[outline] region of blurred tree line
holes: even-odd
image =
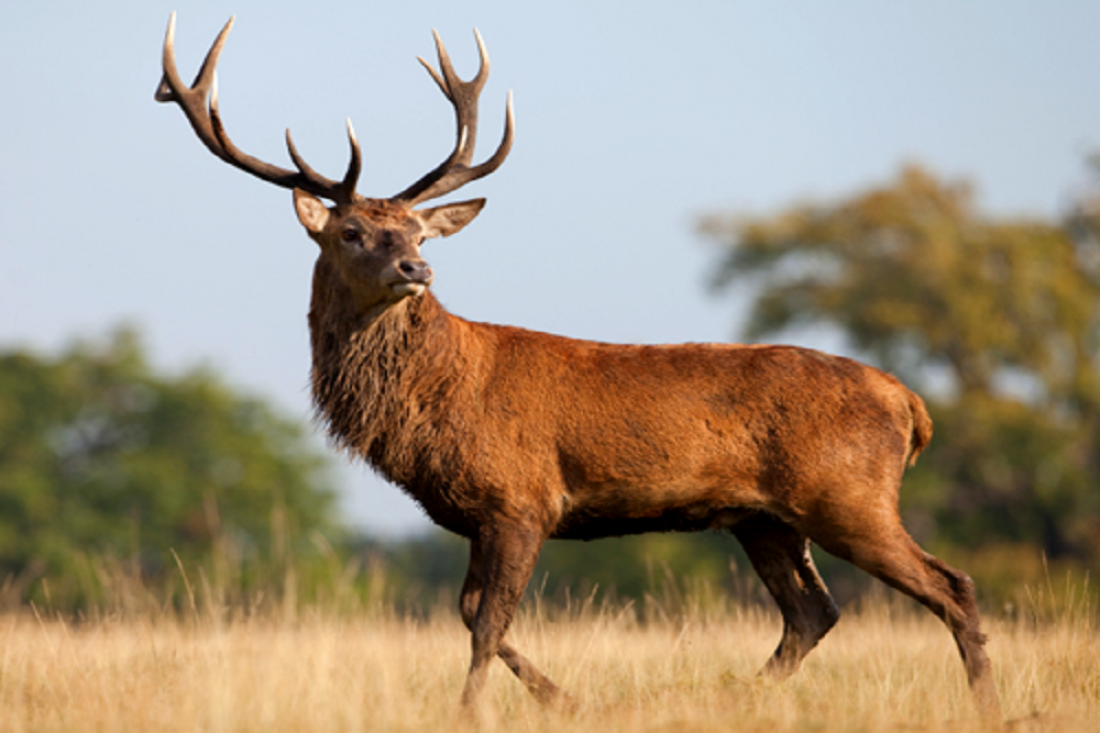
[[[325,475],[326,463],[307,442],[303,427],[280,416],[261,400],[238,395],[209,370],[195,369],[175,378],[153,374],[134,331],[121,328],[102,342],[79,342],[55,358],[18,350],[0,353],[0,569],[5,604],[42,596],[52,586],[52,602],[63,607],[85,604],[103,590],[103,581],[119,572],[151,582],[178,576],[182,566],[209,577],[233,572],[238,588],[265,582],[273,571],[282,577],[286,567],[273,568],[271,558],[286,558],[314,533],[334,534],[334,494]]]
[[[765,216],[711,215],[698,226],[717,247],[716,292],[746,291],[754,302],[742,337],[773,340],[843,339],[843,351],[895,373],[925,398],[936,425],[936,436],[902,486],[902,509],[907,527],[926,548],[975,576],[984,599],[999,604],[1020,599],[1026,585],[1049,583],[1052,574],[1100,569],[1100,196],[1082,196],[1061,221],[983,216],[968,184],[940,180],[920,167],[906,167],[893,180],[838,201],[801,203]],[[348,598],[419,611],[454,602],[465,571],[466,542],[441,532],[397,541],[358,536],[337,522],[325,455],[314,448],[303,428],[257,398],[241,396],[205,368],[170,377],[153,373],[134,332],[122,329],[103,341],[77,343],[55,358],[17,350],[0,352],[0,578],[0,605],[32,601],[70,610],[101,602],[123,578],[183,604],[198,592],[217,603],[257,604],[298,599]],[[531,584],[543,597],[569,605],[627,598],[664,608],[701,589],[768,602],[734,538],[708,532],[694,535],[649,535],[585,543],[550,541]],[[844,563],[817,553],[823,575],[841,602],[865,593],[874,583]]]

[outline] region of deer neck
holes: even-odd
[[[329,277],[319,265],[315,278],[309,319],[313,354],[312,393],[318,416],[336,445],[368,462],[394,482],[405,485],[415,471],[415,463],[443,419],[442,408],[462,380],[461,326],[459,320],[448,313],[428,291],[419,297],[408,297],[379,313],[357,314],[349,293],[337,277]]]

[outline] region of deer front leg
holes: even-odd
[[[464,585],[461,604],[464,620],[471,629],[472,645],[472,659],[462,698],[463,707],[470,708],[475,704],[483,686],[489,662],[499,654],[540,701],[545,697],[550,700],[557,694],[558,688],[533,667],[528,661],[502,641],[532,574],[543,540],[541,533],[530,528],[499,525],[485,530],[479,540],[475,540],[471,549],[471,568]],[[480,588],[480,594],[472,620],[467,618]]]
[[[499,643],[497,654],[538,701],[544,705],[553,704],[564,697],[564,693],[526,658],[507,642],[502,639]],[[474,538],[471,542],[469,568],[462,589],[459,604],[461,617],[467,628],[472,632],[482,596],[484,582],[482,553],[480,541]]]

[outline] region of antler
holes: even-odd
[[[163,76],[154,96],[157,102],[177,102],[199,138],[212,153],[224,161],[261,179],[285,188],[298,188],[338,203],[350,203],[360,198],[355,189],[361,169],[361,151],[349,118],[347,125],[351,148],[351,158],[343,180],[338,182],[320,175],[309,166],[297,152],[288,129],[286,134],[287,150],[298,171],[292,171],[262,161],[239,150],[229,139],[219,114],[216,75],[216,64],[235,19],[231,17],[215,40],[191,86],[185,86],[180,77],[175,63],[174,44],[176,15],[174,11],[170,17],[163,49]]]
[[[437,32],[433,31],[442,75],[422,58],[418,58],[454,107],[457,125],[456,144],[452,153],[443,163],[393,198],[410,206],[447,194],[472,181],[490,174],[503,163],[510,151],[514,133],[514,116],[511,93],[509,92],[506,109],[506,124],[502,140],[493,156],[475,167],[470,167],[476,142],[479,95],[487,80],[490,64],[482,38],[475,28],[475,35],[480,57],[480,67],[476,76],[468,82],[461,81],[454,70],[446,50]]]

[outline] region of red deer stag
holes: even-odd
[[[999,704],[980,628],[972,580],[923,551],[903,529],[896,506],[902,475],[931,438],[932,426],[921,399],[888,374],[854,361],[797,347],[708,344],[645,346],[586,342],[516,328],[469,322],[447,312],[430,292],[433,273],[419,251],[426,239],[456,234],[482,210],[484,199],[414,209],[497,170],[513,145],[513,111],[509,96],[503,139],[490,159],[472,167],[479,97],[490,67],[479,35],[480,69],[471,82],[459,79],[437,34],[440,72],[420,58],[455,110],[458,140],[446,161],[392,198],[372,200],[356,193],[361,151],[349,124],[352,159],[342,180],[323,178],[304,161],[286,134],[293,171],[265,163],[240,151],[228,138],[220,116],[213,72],[233,19],[216,39],[191,88],[183,84],[175,67],[173,14],[163,49],[163,76],[155,99],[179,104],[201,141],[215,156],[263,180],[292,190],[297,217],[320,249],[313,276],[310,313],[313,400],[333,442],[364,460],[414,498],[437,524],[470,540],[470,563],[460,597],[461,618],[472,633],[472,661],[461,698],[465,706],[477,700],[491,660],[498,655],[539,701],[553,702],[564,693],[504,638],[544,543],[548,538],[590,539],[646,532],[727,529],[739,540],[783,614],[783,637],[763,671],[780,678],[791,674],[838,618],[838,610],[810,559],[811,540],[920,602],[945,622],[955,638],[980,712],[999,719]]]

